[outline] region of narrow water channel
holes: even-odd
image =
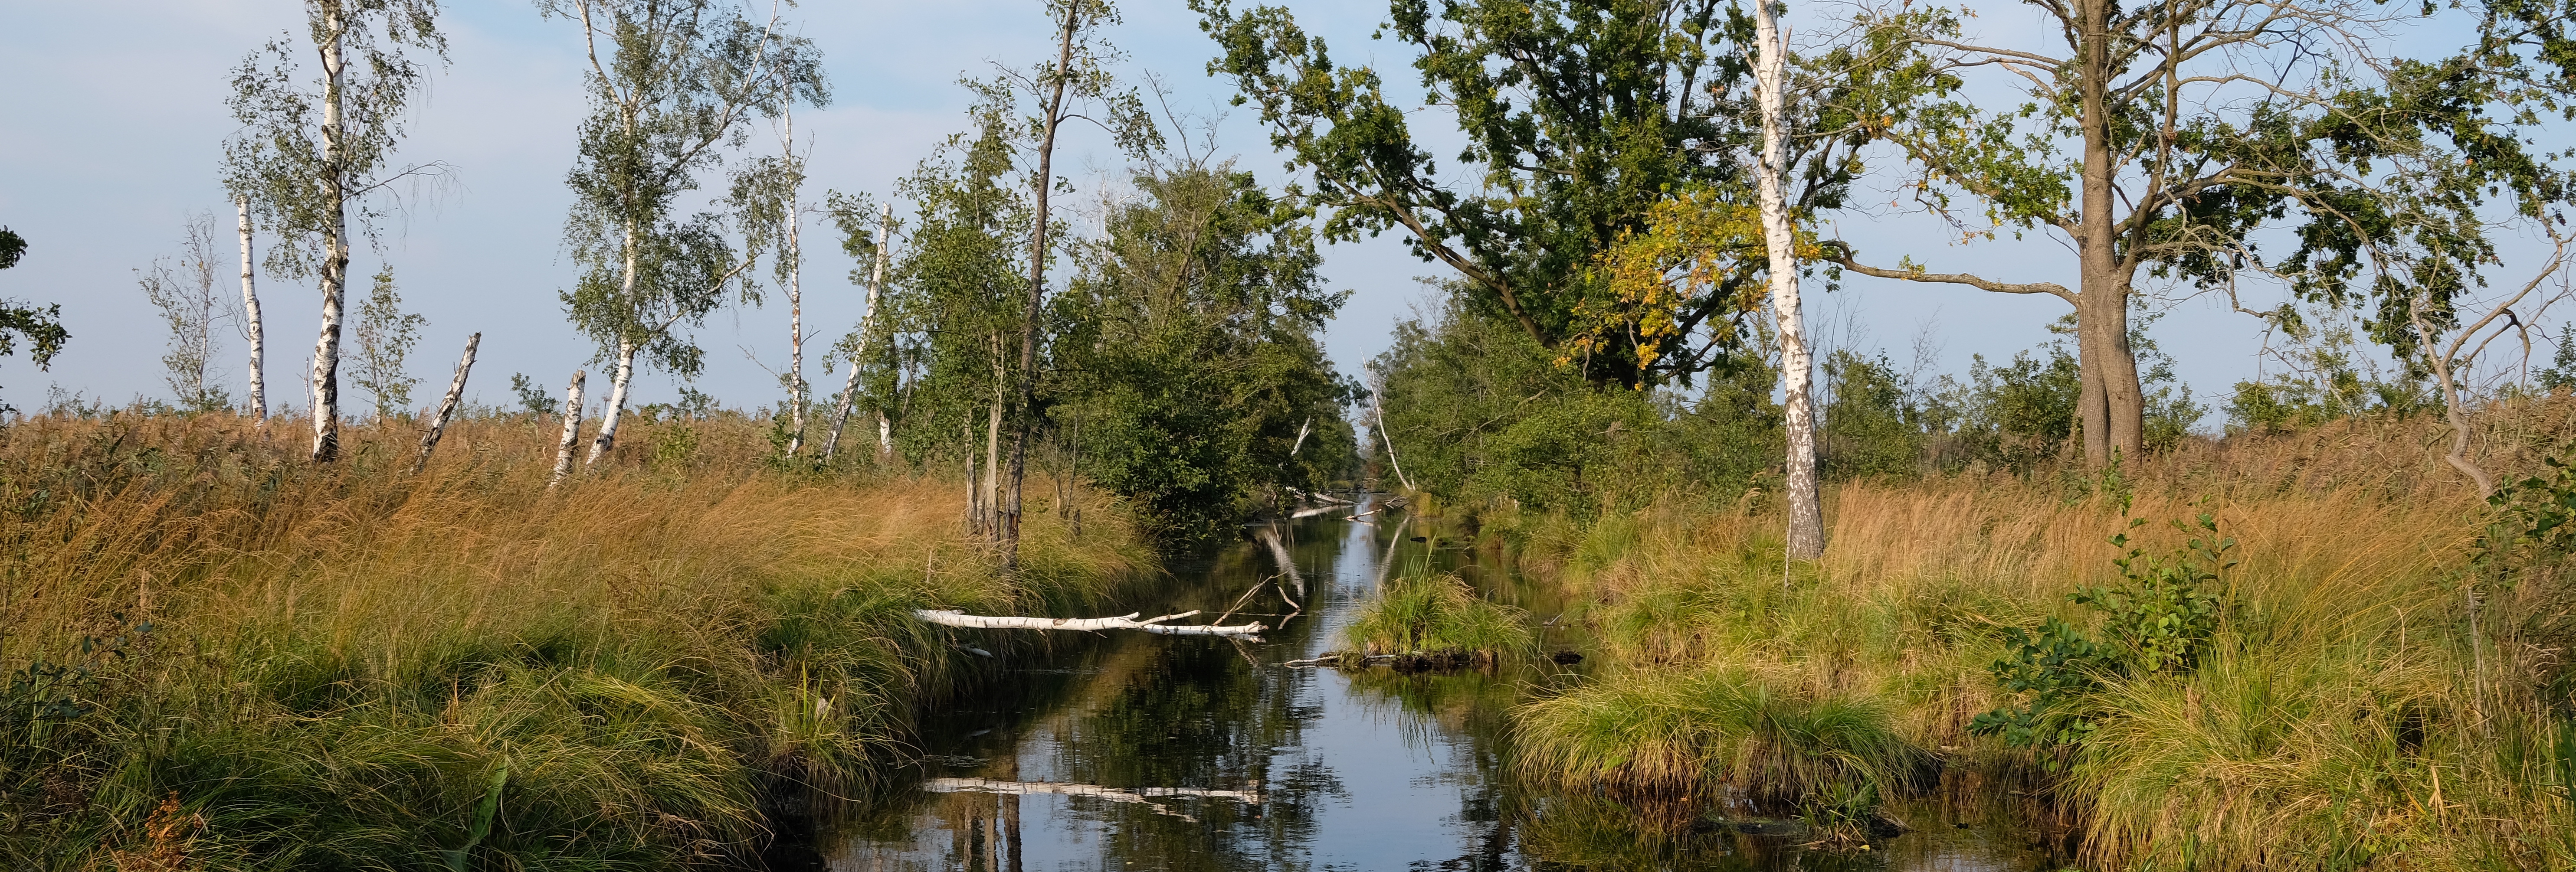
[[[824,823],[814,845],[833,870],[971,870],[995,872],[1150,870],[1919,870],[2016,872],[2053,868],[2000,810],[1963,803],[1916,802],[1894,810],[1915,830],[1860,852],[1808,852],[1753,821],[1700,820],[1648,825],[1642,812],[1592,797],[1535,795],[1505,773],[1506,708],[1531,682],[1580,680],[1555,664],[1439,675],[1397,675],[1383,668],[1353,674],[1278,665],[1340,647],[1340,627],[1369,595],[1390,547],[1397,571],[1455,571],[1493,596],[1544,617],[1559,613],[1555,603],[1535,601],[1491,552],[1461,548],[1425,534],[1325,517],[1296,522],[1283,539],[1304,583],[1300,614],[1267,590],[1240,608],[1277,627],[1259,644],[1126,633],[1023,660],[997,691],[944,717],[924,736],[924,762],[900,789],[851,818]],[[1214,616],[1278,570],[1269,548],[1247,543],[1182,572],[1188,580],[1166,603],[1132,605],[1151,614],[1199,608]]]

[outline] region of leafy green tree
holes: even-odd
[[[1111,210],[1104,235],[1077,247],[1081,273],[1050,314],[1061,329],[1047,401],[1050,416],[1066,429],[1080,428],[1082,473],[1148,508],[1166,539],[1209,542],[1256,503],[1281,497],[1281,489],[1321,490],[1344,475],[1355,455],[1353,432],[1341,410],[1358,396],[1356,385],[1335,373],[1319,342],[1324,325],[1348,294],[1326,291],[1316,271],[1321,262],[1302,202],[1266,192],[1247,171],[1185,159],[1132,174],[1133,198]]]
[[[2469,59],[2418,61],[2396,57],[2387,32],[2405,26],[2403,12],[2355,0],[2153,0],[2144,3],[2076,0],[2033,4],[2053,24],[2030,44],[1984,44],[1965,32],[1966,9],[1886,5],[1862,15],[1863,37],[1816,60],[1821,75],[1842,79],[1833,110],[1905,154],[1923,203],[1974,239],[2055,233],[2075,252],[2078,286],[2016,281],[1995,272],[1933,274],[1905,261],[1891,268],[1863,264],[1850,245],[1835,246],[1842,267],[1874,276],[2059,297],[2075,309],[2081,389],[2077,410],[2086,458],[2097,463],[2147,447],[2147,401],[2128,322],[2137,296],[2154,284],[2234,293],[2240,279],[2276,276],[2298,300],[2339,307],[2379,300],[2371,334],[2408,357],[2406,272],[2443,284],[2440,299],[2470,283],[2491,246],[2477,214],[2483,189],[2541,190],[2555,185],[2527,153],[2511,119],[2487,112],[2507,99],[2499,79]],[[2413,266],[2401,267],[2374,250],[2383,243],[2420,239]],[[2011,104],[1969,95],[1972,75],[2023,94]],[[2387,209],[2379,194],[2399,185],[2423,192],[2416,209]],[[2256,238],[2275,227],[2298,241],[2285,256],[2258,250]],[[2445,161],[2455,171],[2439,179],[2393,165]]]
[[[1193,0],[1223,54],[1210,68],[1235,80],[1239,101],[1256,105],[1275,146],[1315,181],[1314,204],[1332,212],[1322,229],[1327,239],[1346,240],[1400,228],[1417,256],[1447,264],[1466,280],[1467,302],[1481,316],[1500,318],[1595,381],[1638,386],[1731,364],[1745,337],[1728,320],[1748,308],[1766,262],[1759,241],[1693,292],[1640,297],[1611,287],[1602,260],[1627,237],[1649,230],[1653,207],[1684,191],[1707,191],[1726,204],[1749,205],[1753,199],[1745,173],[1754,136],[1743,49],[1753,26],[1735,5],[1712,0],[1392,0],[1390,34],[1406,44],[1431,99],[1469,140],[1459,162],[1477,173],[1470,184],[1453,186],[1413,135],[1407,111],[1387,102],[1377,70],[1336,66],[1323,42],[1304,32],[1286,9],[1264,6],[1236,13],[1222,0]],[[1801,215],[1838,205],[1848,185],[1848,140],[1800,121],[1801,177],[1792,211]],[[1618,342],[1604,324],[1658,324],[1658,343]]]
[[[306,0],[307,35],[320,75],[299,83],[292,37],[275,40],[245,59],[235,73],[230,108],[244,130],[226,146],[225,184],[280,237],[266,260],[272,273],[319,280],[323,298],[322,320],[310,374],[315,462],[329,462],[338,456],[338,372],[354,208],[359,232],[372,236],[381,200],[401,181],[444,172],[443,164],[394,165],[392,150],[405,133],[403,119],[425,71],[410,53],[425,52],[445,64],[447,42],[436,26],[438,0]]]
[[[972,110],[973,131],[954,135],[897,188],[900,194],[914,202],[917,215],[884,297],[890,340],[884,350],[888,378],[912,373],[899,398],[898,443],[915,462],[941,458],[963,461],[969,476],[971,525],[981,534],[994,531],[1001,432],[1011,384],[1004,341],[1018,333],[1032,214],[1013,176],[1017,152],[1009,117],[989,100]],[[982,430],[982,459],[976,458],[976,430]]]
[[[585,270],[574,289],[561,294],[571,320],[599,345],[599,358],[614,364],[608,405],[585,463],[595,464],[613,448],[638,357],[685,377],[700,370],[702,353],[678,328],[701,323],[735,290],[754,300],[743,279],[754,261],[735,250],[717,213],[676,218],[677,199],[745,138],[745,123],[755,115],[776,116],[797,101],[819,106],[828,101],[818,57],[809,39],[793,35],[776,16],[757,22],[714,0],[540,0],[544,14],[580,23],[587,47],[589,113],[579,131],[579,158],[566,180],[576,195],[566,226],[566,243]]]
[[[41,369],[49,368],[50,361],[60,352],[70,335],[62,325],[59,304],[49,305],[41,309],[12,300],[0,300],[0,358],[13,354],[22,339],[30,346],[31,357]],[[21,235],[5,227],[0,227],[0,269],[12,268],[20,262],[29,245]],[[0,411],[16,411],[13,407],[0,404]]]

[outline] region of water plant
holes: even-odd
[[[1351,646],[1373,653],[1411,654],[1464,652],[1481,658],[1526,654],[1535,649],[1536,637],[1523,610],[1482,598],[1466,581],[1451,573],[1424,573],[1392,577],[1378,594],[1362,606],[1343,632]]]

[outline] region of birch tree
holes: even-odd
[[[1748,58],[1756,93],[1761,132],[1761,148],[1756,177],[1770,298],[1781,355],[1787,447],[1785,470],[1788,516],[1786,550],[1792,560],[1812,560],[1822,556],[1824,545],[1817,467],[1816,423],[1812,398],[1813,363],[1806,341],[1802,317],[1795,223],[1786,189],[1790,181],[1790,133],[1786,105],[1789,82],[1787,41],[1772,0],[1754,0],[1756,37]]]
[[[405,133],[403,117],[426,72],[414,54],[425,53],[444,65],[447,43],[437,28],[438,0],[306,0],[307,44],[300,50],[292,37],[282,37],[247,57],[235,72],[230,108],[243,129],[226,147],[224,182],[280,238],[267,259],[272,274],[317,281],[321,292],[321,323],[309,375],[314,438],[311,459],[327,463],[338,456],[338,376],[347,276],[353,232],[371,236],[383,198],[398,181],[444,172],[443,164],[394,165],[393,149]],[[296,55],[309,50],[319,75],[301,81]]]
[[[848,371],[841,391],[836,395],[835,412],[823,446],[822,459],[828,463],[834,456],[859,390],[863,364],[870,359],[871,345],[877,335],[893,230],[893,204],[884,204],[874,235],[865,230],[865,198],[846,198],[836,194],[829,199],[831,213],[844,234],[844,249],[854,257],[874,262],[867,281],[863,318],[854,331],[846,336],[835,351],[846,359]],[[886,439],[881,423],[880,450],[884,451]],[[850,278],[857,284],[859,272],[854,269]]]
[[[218,328],[228,315],[225,296],[217,290],[215,224],[211,215],[193,215],[187,222],[179,256],[157,260],[146,270],[137,270],[138,285],[150,303],[160,312],[169,334],[166,353],[162,356],[166,381],[181,408],[202,413],[231,407],[231,401],[216,366]]]
[[[785,372],[777,374],[788,393],[783,407],[788,417],[785,450],[789,457],[799,456],[807,430],[811,391],[804,375],[804,342],[810,338],[802,323],[801,228],[809,208],[800,197],[806,177],[806,156],[796,151],[791,94],[781,98],[778,117],[779,154],[754,159],[735,175],[727,202],[737,211],[748,260],[766,251],[771,256],[773,279],[786,298],[789,311],[789,356]],[[744,282],[746,301],[758,302],[757,290],[749,281]]]
[[[235,194],[240,255],[241,307],[237,327],[246,343],[248,392],[247,407],[264,434],[268,411],[265,389],[264,358],[264,322],[254,282],[253,227],[248,196]]]
[[[391,268],[386,266],[374,276],[369,296],[361,305],[354,334],[358,344],[353,382],[372,396],[374,413],[379,420],[411,409],[411,391],[421,380],[408,374],[407,357],[419,338],[419,329],[427,320],[419,314],[404,312]]]
[[[1737,321],[1756,302],[1762,259],[1729,257],[1707,293],[1636,296],[1610,282],[1601,261],[1651,223],[1653,208],[1684,191],[1712,189],[1739,203],[1757,128],[1747,123],[1742,39],[1750,28],[1729,0],[1390,0],[1387,39],[1408,49],[1426,95],[1426,109],[1407,109],[1389,101],[1379,69],[1342,64],[1284,8],[1263,5],[1236,12],[1223,0],[1191,0],[1221,52],[1209,71],[1232,80],[1240,100],[1253,106],[1292,169],[1311,173],[1313,205],[1330,212],[1320,229],[1330,242],[1397,230],[1420,259],[1442,263],[1464,279],[1476,314],[1504,319],[1593,383],[1635,388],[1686,379],[1749,354]],[[1848,188],[1848,167],[1820,155],[1797,201],[1830,208]],[[1444,170],[1412,127],[1434,117],[1451,122],[1466,141],[1455,168]]]
[[[744,141],[748,119],[779,115],[795,100],[819,106],[826,99],[817,56],[809,40],[788,33],[776,14],[757,22],[713,0],[542,0],[544,13],[579,23],[585,42],[590,113],[580,127],[580,155],[567,180],[576,195],[566,229],[567,246],[586,269],[574,289],[560,295],[573,322],[599,344],[599,358],[612,366],[607,403],[586,463],[596,465],[613,447],[639,358],[684,377],[700,370],[703,354],[678,328],[701,323],[733,292],[750,293],[742,280],[754,263],[726,239],[723,217],[709,212],[678,219],[678,199]]]

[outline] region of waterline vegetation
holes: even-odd
[[[250,418],[114,415],[101,420],[37,417],[8,427],[0,451],[11,506],[0,518],[12,570],[0,602],[0,653],[12,666],[0,743],[0,851],[14,867],[76,868],[162,850],[206,866],[598,867],[751,860],[767,840],[784,796],[849,796],[879,774],[924,706],[974,685],[985,663],[909,612],[927,606],[1041,613],[1104,603],[1151,572],[1155,562],[1117,502],[1090,496],[1081,536],[1042,512],[1027,529],[1017,575],[962,535],[957,487],[900,477],[811,476],[773,470],[760,426],[748,420],[629,422],[641,443],[692,446],[548,486],[552,428],[530,416],[475,416],[450,426],[444,451],[415,477],[408,428],[347,427],[338,463],[317,465],[259,436]]]

